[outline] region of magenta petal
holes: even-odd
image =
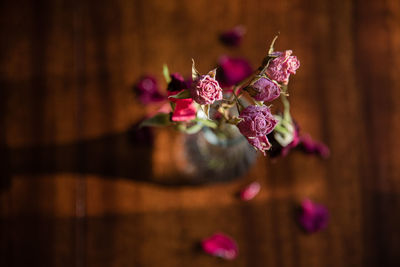
[[[314,203],[310,199],[306,199],[302,202],[301,207],[302,211],[298,219],[300,224],[305,231],[309,233],[313,233],[319,231],[323,229],[328,225],[329,217],[329,213],[326,207],[322,205]]]
[[[261,188],[260,184],[256,181],[251,183],[242,189],[240,193],[240,198],[245,201],[247,201],[253,199],[259,192]]]
[[[318,155],[323,158],[328,158],[330,154],[330,151],[328,147],[324,144],[320,142],[314,141],[308,134],[306,135],[305,135],[300,138],[300,142],[304,151],[304,152]]]
[[[225,234],[221,233],[216,233],[211,236],[203,240],[201,245],[204,251],[209,254],[218,257],[228,260],[232,260],[236,258],[238,254],[238,247],[235,241],[230,237]]]

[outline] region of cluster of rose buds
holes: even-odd
[[[216,129],[220,129],[221,124],[225,123],[237,125],[238,129],[255,149],[260,151],[265,155],[266,151],[270,149],[271,145],[267,137],[276,128],[282,138],[277,140],[293,140],[294,132],[288,132],[284,126],[292,123],[290,118],[286,117],[280,119],[272,114],[269,106],[265,104],[270,102],[287,93],[287,87],[290,75],[295,73],[300,64],[297,58],[292,55],[292,51],[277,52],[273,51],[273,42],[266,56],[257,72],[253,73],[249,64],[243,59],[224,56],[220,58],[219,64],[220,68],[217,81],[217,69],[212,70],[205,74],[201,74],[196,70],[194,60],[192,66],[192,78],[185,80],[179,73],[169,74],[168,68],[164,67],[164,75],[168,84],[167,91],[167,96],[170,103],[170,109],[160,108],[160,114],[145,121],[144,125],[152,126],[165,125],[175,125],[178,129],[188,133],[195,133],[205,126]],[[163,95],[154,90],[156,82],[149,77],[138,84],[140,99],[146,101],[164,99]],[[246,108],[240,99],[245,91],[252,101]],[[213,118],[209,116],[211,108],[215,110]],[[236,108],[238,112],[231,112]]]

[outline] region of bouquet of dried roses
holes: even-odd
[[[170,75],[167,67],[164,65],[164,75],[168,85],[168,99],[170,103],[170,109],[167,113],[165,110],[142,122],[142,126],[172,126],[179,130],[189,134],[197,133],[204,127],[208,127],[221,138],[227,138],[231,131],[232,126],[236,127],[253,147],[264,154],[271,148],[270,137],[283,148],[296,141],[297,130],[289,111],[288,90],[289,76],[295,74],[300,65],[299,59],[293,55],[291,50],[280,52],[274,51],[274,44],[277,38],[275,37],[266,55],[258,69],[245,79],[232,84],[232,79],[221,86],[217,78],[217,69],[213,69],[206,74],[202,74],[196,69],[194,59],[192,63],[192,80],[184,80],[182,76],[177,73]],[[283,113],[271,114],[271,102],[279,98],[283,102]]]

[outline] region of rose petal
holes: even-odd
[[[240,198],[245,201],[247,201],[253,199],[259,192],[261,188],[260,184],[256,181],[251,183],[242,189],[240,193]]]
[[[229,30],[224,32],[220,35],[220,39],[222,43],[228,46],[239,46],[241,42],[246,31],[245,27],[241,25],[239,25]]]
[[[158,85],[156,80],[154,77],[150,76],[144,76],[135,84],[134,89],[134,90],[142,104],[149,104],[162,101],[165,100],[165,96],[162,95],[159,91]]]
[[[311,154],[315,154],[318,155],[323,158],[328,158],[330,155],[330,151],[328,147],[324,144],[313,140],[310,135],[306,134],[300,138],[300,143],[304,152]]]
[[[232,260],[236,258],[238,254],[238,247],[236,243],[232,238],[225,234],[221,233],[216,233],[211,236],[207,238],[202,241],[202,247],[205,252],[211,255],[222,258],[228,260]]]
[[[321,230],[327,227],[329,219],[329,213],[326,207],[322,205],[314,203],[310,199],[306,199],[302,202],[301,207],[302,211],[298,219],[300,224],[305,231],[309,233],[313,233]]]
[[[222,56],[219,61],[219,65],[218,80],[221,84],[222,87],[228,87],[236,84],[240,82],[248,77],[252,74],[252,68],[247,60],[242,58],[234,58],[226,56]]]
[[[174,111],[171,117],[172,121],[187,121],[195,119],[197,110],[192,99],[177,99]]]
[[[171,102],[175,103],[175,107],[171,118],[172,121],[187,121],[192,120],[196,118],[197,109],[193,99],[189,98],[185,99],[178,99],[170,97],[171,96],[175,95],[180,93],[182,91],[168,91],[168,98]]]

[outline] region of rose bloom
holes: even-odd
[[[266,73],[270,78],[280,83],[288,84],[289,80],[290,74],[295,74],[297,69],[300,67],[300,62],[296,56],[291,56],[292,52],[291,50],[287,50],[284,52],[275,52],[274,55],[278,55],[278,57],[270,61]]]
[[[259,78],[249,86],[244,89],[257,101],[262,101],[269,102],[274,100],[280,96],[280,94],[281,90],[279,86],[267,78],[263,77]]]
[[[238,118],[244,119],[237,124],[239,130],[247,139],[250,144],[256,149],[260,151],[265,155],[266,151],[270,149],[271,145],[266,135],[272,132],[278,122],[271,113],[269,108],[265,106],[249,106],[243,110]]]
[[[191,88],[191,93],[193,100],[199,104],[204,105],[211,104],[218,100],[222,100],[222,90],[217,80],[208,75],[201,75],[194,83]]]
[[[264,136],[272,132],[278,122],[271,113],[269,108],[265,106],[256,106],[250,105],[243,110],[240,114],[239,118],[243,119],[237,126],[242,134],[247,137],[255,137]]]

